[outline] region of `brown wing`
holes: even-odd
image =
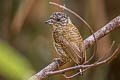
[[[65,54],[69,57],[77,64],[82,64],[85,60],[85,53],[86,55],[84,47],[83,40],[79,32],[75,26],[71,24],[70,25],[62,27],[62,28],[57,29],[53,32],[53,36],[56,43],[60,45],[61,45],[61,46],[65,52]]]
[[[64,48],[64,52],[65,51],[67,55],[69,55],[70,58],[77,64],[82,64],[84,60],[84,56],[82,55],[86,54],[82,52],[73,44],[75,43],[69,42],[66,40],[65,39],[65,38],[62,39],[64,46],[67,48]]]
[[[59,37],[60,41],[63,41],[61,42],[65,45],[62,46],[65,46],[64,51],[65,51],[67,55],[69,55],[72,60],[77,64],[81,64],[84,63],[85,59],[86,52],[84,47],[83,40],[78,30],[74,25],[70,24],[70,25],[65,27],[63,31],[64,31],[63,36],[62,35],[60,39]]]

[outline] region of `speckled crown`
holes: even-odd
[[[56,12],[51,15],[49,20],[45,22],[48,22],[46,23],[54,25],[58,27],[59,27],[68,25],[68,21],[69,17],[67,16],[68,15],[63,12]]]

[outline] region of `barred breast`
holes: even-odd
[[[67,49],[65,49],[66,47],[63,43],[61,38],[64,38],[67,42],[71,44],[71,43],[74,44],[74,48],[75,48],[80,52],[78,53],[71,53],[73,52],[69,53],[65,53],[68,55],[73,59],[71,60],[74,60],[77,64],[81,64],[84,63],[85,59],[85,54],[86,54],[83,42],[83,40],[78,30],[74,25],[70,24],[71,25],[60,27],[61,28],[56,28],[53,32],[53,36],[55,43],[60,44],[58,45],[62,45],[60,46],[66,51],[64,52],[69,52],[65,50]],[[72,57],[74,56],[79,56],[77,57]]]

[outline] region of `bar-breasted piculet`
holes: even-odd
[[[84,63],[86,59],[86,51],[84,46],[83,39],[79,31],[75,26],[76,25],[73,25],[72,21],[71,21],[69,16],[63,12],[55,12],[50,16],[49,20],[46,21],[46,23],[51,24],[53,27],[53,35],[52,33],[54,45],[56,49],[56,50],[60,57],[63,62],[67,62],[72,61],[76,64],[79,65]]]

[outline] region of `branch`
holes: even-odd
[[[106,63],[108,63],[112,61],[113,59],[117,57],[117,56],[120,52],[120,44],[118,47],[110,57],[100,62],[91,64],[89,65],[80,65],[68,68],[56,71],[52,72],[52,71],[47,73],[48,76],[60,74],[70,71],[77,70],[81,69],[80,68],[84,69],[88,68],[86,69],[90,68],[88,69],[102,65]],[[85,69],[85,71],[86,71],[86,70]]]
[[[97,40],[101,39],[103,37],[118,27],[120,27],[120,16],[118,16],[115,18],[103,27],[102,28],[98,30],[94,33]],[[93,35],[90,36],[86,39],[84,41],[85,47],[87,48],[94,44],[95,42]]]
[[[82,68],[91,67],[94,65],[90,64],[92,65],[81,65],[74,67],[63,69],[64,70],[54,71],[58,69],[58,63],[60,67],[65,64],[59,59],[56,64],[56,62],[53,62],[39,72],[32,76],[29,80],[42,80],[50,76],[62,73],[68,71],[76,69],[80,69],[82,66]],[[95,42],[94,36],[95,34],[95,38],[98,40],[102,38],[103,37],[116,28],[120,26],[120,16],[117,17],[111,21],[106,25],[102,28],[98,30],[98,31],[94,33],[94,35],[92,35],[86,39],[84,40],[84,44],[86,49],[94,44]],[[111,61],[112,59],[118,55],[117,52],[118,52],[120,47],[118,48],[117,48],[113,55],[107,59],[102,63],[96,63],[94,66],[95,67],[96,67],[105,63],[106,62],[107,63]],[[63,8],[73,14],[77,16],[78,15],[68,10],[67,9],[69,8],[65,8],[65,7],[54,4],[55,5],[61,8]],[[83,21],[85,24],[87,23]],[[49,3],[52,4],[54,3]],[[55,72],[52,72],[53,71]]]
[[[118,16],[115,18],[107,24],[102,28],[95,32],[95,36],[97,40],[101,39],[103,37],[118,27],[120,27],[120,16]],[[29,80],[42,80],[50,76],[52,76],[47,73],[53,71],[54,71],[58,69],[57,64],[56,62],[53,62],[39,72],[32,76]],[[93,35],[90,36],[86,39],[84,41],[85,47],[86,49],[94,44],[95,42]],[[65,64],[63,63],[59,60],[58,59],[58,64],[61,66]],[[78,67],[80,67],[79,65]]]

